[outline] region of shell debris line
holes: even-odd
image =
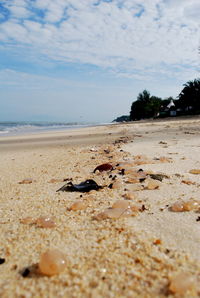
[[[28,150],[5,152],[0,158],[0,163],[4,170],[0,182],[1,215],[0,262],[1,277],[0,284],[0,297],[75,297],[79,298],[96,297],[162,297],[200,297],[200,270],[198,250],[199,222],[197,218],[200,212],[199,199],[198,164],[194,152],[198,152],[198,142],[196,139],[191,147],[189,141],[193,140],[194,135],[187,135],[191,152],[184,152],[185,159],[182,159],[185,143],[178,139],[176,149],[172,150],[172,145],[179,136],[174,133],[175,121],[163,130],[163,124],[142,123],[133,128],[131,124],[127,124],[126,128],[115,125],[104,128],[105,135],[99,144],[91,142],[84,145],[55,145],[51,147],[39,146],[34,150]],[[191,241],[191,245],[183,245],[187,238]],[[154,138],[153,132],[158,130],[160,135]],[[117,129],[124,132],[122,136],[116,133]],[[105,136],[111,141],[105,145]],[[30,182],[23,177],[33,177]],[[160,146],[160,140],[168,146]],[[147,146],[152,147],[152,150],[147,151]],[[172,155],[173,151],[180,153]]]

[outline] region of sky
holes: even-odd
[[[118,116],[129,114],[132,102],[136,100],[139,93],[146,89],[153,95],[165,98],[170,96],[177,97],[186,82],[200,77],[200,0],[195,0],[0,0],[0,121],[54,121],[77,122],[109,122]]]

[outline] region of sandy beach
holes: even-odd
[[[0,265],[0,297],[125,297],[200,297],[200,249],[200,123],[200,118],[196,118],[128,123],[77,129],[59,132],[40,133],[36,135],[8,137],[0,137],[0,200],[1,204],[0,225],[1,233],[0,257],[2,261]],[[48,249],[59,249],[66,257],[66,268],[59,274],[48,276],[42,274],[38,268],[40,255]],[[103,188],[88,192],[64,191],[56,191],[67,183],[79,184],[87,179],[92,179]],[[119,200],[130,202],[130,215],[124,213],[116,218],[97,216]],[[192,280],[184,291],[173,291],[172,282],[179,273],[187,274]],[[172,206],[176,201],[193,202],[192,207],[180,212],[172,212]],[[51,217],[55,223],[54,227],[46,228],[33,221],[43,216]],[[93,171],[97,166],[107,163],[114,168],[109,171]],[[73,209],[72,204],[80,201],[82,208]],[[32,222],[24,221],[27,217],[33,218]],[[27,275],[23,274],[27,268]]]

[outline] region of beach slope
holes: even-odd
[[[171,121],[152,121],[110,125],[59,132],[17,137],[4,137],[0,139],[0,198],[1,206],[0,227],[1,231],[0,248],[0,272],[1,276],[0,287],[0,297],[6,297],[167,297],[177,293],[177,297],[198,297],[200,292],[199,281],[199,270],[200,218],[199,214],[200,190],[200,162],[199,158],[200,146],[200,119],[180,119]],[[43,275],[38,268],[40,255],[48,249],[59,249],[66,257],[66,267],[62,273],[51,276]],[[90,178],[103,188],[89,192],[57,191],[65,184],[72,185],[80,183]],[[128,209],[113,216],[110,207],[122,200],[128,202]],[[172,281],[179,273],[183,274],[187,286],[183,285],[173,288]],[[189,207],[179,212],[173,212],[173,206],[176,201],[187,203]],[[105,163],[114,167],[109,171],[94,171],[96,167]],[[50,228],[41,223],[41,217],[50,217],[54,223]],[[107,210],[103,216],[98,214]]]

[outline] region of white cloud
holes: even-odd
[[[11,13],[11,18],[1,24],[0,39],[4,42],[15,42],[25,47],[30,46],[35,55],[45,55],[51,59],[67,62],[87,63],[112,70],[118,75],[145,77],[149,75],[162,73],[168,76],[186,76],[189,72],[196,73],[199,66],[198,50],[200,33],[199,28],[199,15],[200,5],[198,0],[164,0],[115,0],[111,2],[99,1],[99,5],[94,5],[97,0],[38,0],[34,1],[17,0],[13,1],[7,0],[7,7]],[[44,16],[40,16],[37,12],[38,9],[43,11]],[[173,66],[173,73],[169,68]],[[28,20],[31,14],[32,19]]]
[[[24,7],[20,6],[12,6],[11,8],[10,6],[10,11],[13,17],[18,18],[27,18],[30,14],[28,10]]]

